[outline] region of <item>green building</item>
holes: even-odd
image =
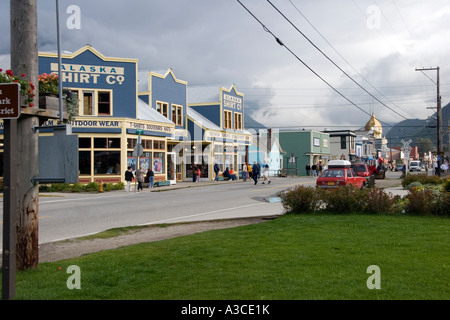
[[[330,157],[330,138],[328,133],[309,130],[304,130],[300,131],[279,131],[279,140],[281,147],[285,152],[283,163],[284,170],[290,175],[306,176],[306,172],[305,168],[307,164],[311,165],[320,163],[324,166],[326,166]]]

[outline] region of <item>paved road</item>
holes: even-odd
[[[101,193],[59,193],[41,194],[39,202],[39,242],[44,243],[96,233],[112,228],[136,225],[156,224],[258,216],[268,216],[277,215],[283,213],[283,207],[276,197],[278,192],[299,185],[314,186],[316,179],[303,177],[288,177],[286,178],[273,178],[271,185],[259,183],[255,186],[252,182],[233,181],[225,182],[180,182],[173,186],[157,188],[151,190],[147,189],[142,192],[133,192],[117,191]],[[404,194],[403,190],[399,188],[389,190],[396,194]],[[0,205],[0,221],[3,221],[3,201]],[[387,177],[391,179],[397,178],[394,172]]]
[[[100,232],[111,228],[124,226],[169,223],[268,215],[266,216],[281,214],[283,210],[281,203],[268,201],[280,191],[299,184],[308,185],[314,185],[316,179],[310,178],[289,178],[275,178],[270,185],[259,183],[255,186],[252,182],[201,182],[196,184],[185,182],[178,183],[167,191],[168,187],[155,188],[151,193],[148,189],[143,192],[133,192],[117,191],[101,193],[41,194],[39,201],[39,243],[45,243]],[[0,220],[2,220],[3,208],[1,203],[1,211]]]

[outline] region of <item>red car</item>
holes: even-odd
[[[358,176],[355,172],[351,167],[351,163],[349,161],[341,160],[333,160],[328,162],[328,167],[316,181],[316,186],[322,188],[335,188],[340,186],[351,185],[361,189],[366,186],[367,182],[366,178]]]
[[[352,163],[351,168],[355,171],[357,175],[361,177],[366,178],[366,180],[369,180],[369,177],[372,175],[373,171],[374,170],[370,170],[369,166],[367,164],[363,163]]]

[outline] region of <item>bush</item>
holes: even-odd
[[[402,184],[403,188],[405,188],[409,185],[414,182],[418,182],[422,184],[423,185],[431,184],[432,185],[437,185],[442,183],[442,181],[439,176],[434,175],[430,176],[429,176],[425,174],[419,174],[415,175],[411,174],[407,174],[409,175],[404,176],[402,180]]]
[[[406,197],[408,201],[406,202],[405,213],[409,214],[418,215],[428,215],[435,214],[436,211],[440,211],[440,209],[436,209],[436,205],[439,204],[439,197],[440,197],[439,193],[429,189],[425,189],[421,190],[414,188],[412,188],[409,193]]]
[[[287,213],[310,213],[315,212],[318,208],[319,197],[316,189],[312,187],[297,186],[290,190],[285,191],[280,194],[281,202]]]
[[[372,188],[367,190],[365,199],[366,199],[365,203],[364,212],[376,214],[377,213],[396,213],[398,210],[398,204],[401,197],[397,195],[392,197],[392,194],[388,194],[381,189],[376,188]]]
[[[448,192],[450,192],[450,179],[446,179],[444,183],[443,184],[443,191]]]
[[[363,191],[359,189],[352,186],[344,186],[339,188],[331,189],[325,189],[322,198],[325,204],[324,210],[328,212],[340,213],[357,212],[363,211],[364,205],[364,198],[363,194],[365,190]]]
[[[90,192],[94,191],[98,191],[99,189],[99,184],[96,182],[91,182],[85,185],[85,191]]]

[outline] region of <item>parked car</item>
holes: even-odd
[[[420,161],[410,161],[409,165],[409,169],[411,172],[414,171],[418,171],[420,172],[422,170],[421,163]]]
[[[366,186],[367,182],[366,178],[358,176],[355,172],[351,167],[351,163],[349,161],[341,160],[332,160],[328,162],[328,168],[323,171],[322,175],[318,177],[316,182],[316,186],[322,188],[336,188],[340,186],[352,185],[358,188],[362,188]]]
[[[361,163],[352,163],[351,166],[351,168],[355,171],[358,176],[363,177],[367,179],[369,179],[369,178],[371,174],[370,170],[367,164]]]
[[[395,171],[401,171],[402,170],[403,164],[396,164],[395,169]]]

